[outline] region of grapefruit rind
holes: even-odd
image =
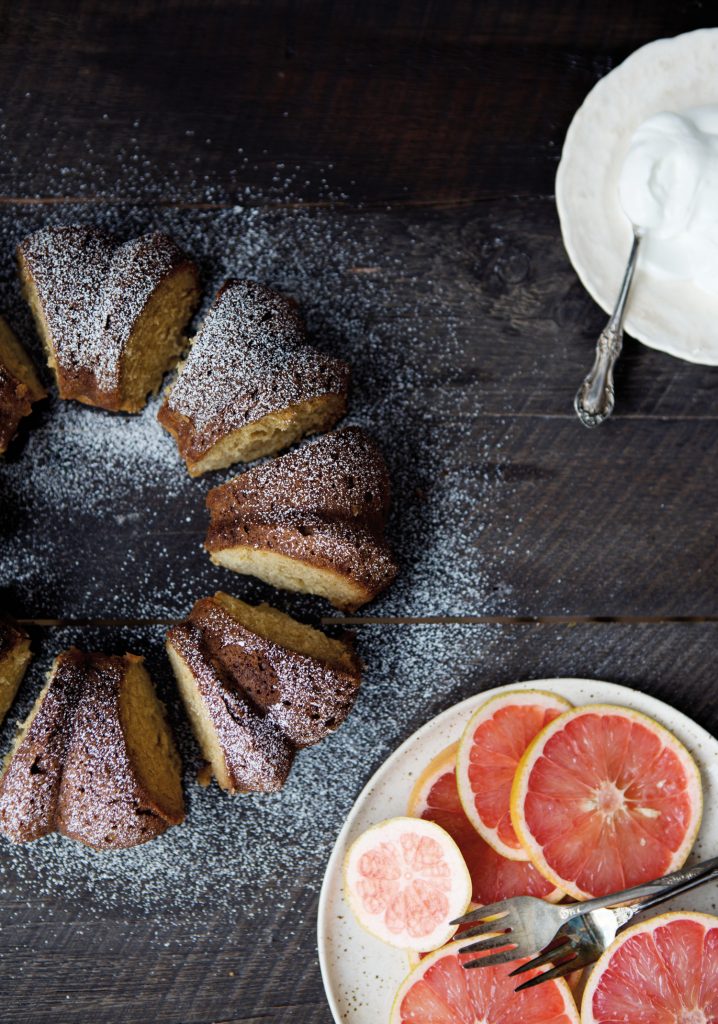
[[[456,761],[457,784],[459,795],[465,814],[475,829],[494,850],[506,859],[521,861],[530,861],[529,855],[521,846],[510,845],[501,838],[497,827],[487,823],[478,812],[469,780],[470,757],[476,731],[481,724],[494,716],[500,709],[513,706],[542,706],[547,710],[554,710],[560,713],[570,709],[574,706],[566,699],[554,693],[537,689],[511,691],[497,695],[483,703],[474,711],[465,728],[458,746]]]
[[[530,775],[548,740],[564,728],[567,723],[583,715],[598,714],[616,714],[625,716],[655,732],[666,746],[679,756],[692,783],[693,818],[682,842],[665,868],[663,875],[678,870],[685,862],[694,844],[701,824],[703,805],[702,783],[699,769],[688,749],[666,728],[649,716],[631,708],[607,704],[589,704],[570,710],[556,718],[539,733],[525,751],[517,768],[511,793],[511,817],[515,832],[533,864],[546,879],[578,901],[589,899],[601,894],[585,891],[569,879],[564,878],[548,864],[541,847],[535,840],[526,821],[523,811]],[[623,886],[618,880],[613,891],[619,891]]]
[[[427,764],[418,777],[413,787],[407,802],[407,814],[412,817],[420,817],[426,803],[426,798],[437,778],[452,768],[455,764],[459,744],[458,741],[444,748]]]
[[[704,913],[688,911],[675,911],[666,913],[639,923],[623,931],[604,952],[591,970],[583,992],[580,1017],[582,1024],[603,1024],[595,1016],[593,1010],[593,997],[616,951],[635,935],[654,931],[658,928],[669,924],[673,921],[693,921],[709,929],[718,929],[718,917]]]
[[[432,951],[446,944],[457,930],[450,922],[465,913],[471,899],[472,885],[470,875],[460,850],[453,838],[436,823],[422,819],[401,816],[381,822],[365,831],[351,844],[344,861],[343,870],[345,895],[357,921],[366,931],[389,945],[405,950]],[[376,849],[381,842],[396,842],[400,836],[408,834],[437,841],[451,877],[451,887],[446,895],[446,911],[433,929],[418,935],[412,935],[405,929],[393,932],[384,922],[382,914],[373,914],[366,909],[356,887],[359,877],[358,863],[362,855]]]
[[[410,972],[399,987],[393,1001],[388,1024],[409,1024],[401,1015],[401,1005],[407,993],[438,961],[447,956],[455,956],[461,951],[452,947],[440,948],[422,958]],[[561,994],[564,1003],[565,1015],[570,1024],[582,1024],[570,987],[564,979],[554,979],[528,991],[539,994],[547,986],[555,986],[555,990]],[[489,981],[490,975],[496,968],[475,969]],[[517,966],[517,962],[510,962],[499,969],[508,973]],[[504,1020],[503,1012],[505,1008],[497,1006],[496,1021]],[[540,1017],[531,1015],[532,1024],[540,1024]],[[462,1019],[457,1012],[456,1024],[460,1024]],[[557,1020],[553,1014],[547,1024]],[[452,1020],[448,1015],[444,1019],[447,1023]],[[526,974],[522,980],[530,978],[532,974]],[[523,996],[527,993],[519,993]],[[450,1011],[452,1007],[446,1007]]]

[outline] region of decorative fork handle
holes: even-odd
[[[637,261],[641,237],[641,232],[634,228],[633,242],[628,262],[615,308],[607,324],[598,339],[593,367],[577,391],[574,401],[574,408],[581,422],[587,427],[595,427],[609,417],[613,411],[615,402],[613,374],[615,364],[622,350],[623,338],[623,323],[626,306]]]
[[[678,893],[709,881],[718,878],[718,856],[696,865],[678,871],[650,882],[630,888],[626,890],[576,904],[559,907],[565,921],[598,909],[609,908],[640,901],[640,905],[633,908],[634,914]]]

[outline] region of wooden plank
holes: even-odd
[[[619,399],[616,419],[593,433],[580,427],[569,405],[602,318],[575,282],[556,235],[550,202],[447,215],[416,211],[363,214],[187,210],[55,208],[53,220],[110,223],[126,235],[158,226],[172,231],[201,262],[207,298],[227,274],[255,276],[297,296],[306,310],[317,345],[346,356],[355,370],[349,421],[363,423],[382,441],[392,473],[396,501],[390,532],[402,560],[402,576],[386,596],[365,610],[371,615],[473,615],[700,616],[717,614],[714,514],[718,485],[714,469],[718,437],[714,398],[718,369],[692,366],[637,345],[630,347],[618,381]],[[169,438],[154,421],[156,401],[141,418],[117,417],[70,403],[49,402],[0,470],[0,538],[5,599],[16,615],[33,618],[148,619],[182,616],[196,597],[220,587],[273,600],[316,616],[328,611],[321,602],[297,602],[211,566],[201,547],[207,523],[205,491],[235,471],[190,481]],[[34,337],[11,264],[14,242],[49,217],[44,210],[5,207],[0,215],[0,304],[25,340]]]
[[[192,782],[196,748],[183,726],[178,737],[187,765],[187,790],[191,800],[187,823],[135,853],[95,856],[66,841],[47,840],[14,850],[3,843],[0,865],[0,959],[3,965],[0,1023],[84,1024],[89,1018],[108,1024],[208,1024],[301,1019],[309,1024],[329,1024],[315,953],[315,917],[319,886],[331,845],[357,793],[373,771],[404,738],[435,714],[468,695],[512,680],[560,675],[603,678],[640,688],[675,705],[714,733],[718,728],[718,711],[712,694],[718,625],[593,625],[574,626],[378,626],[361,628],[357,641],[368,670],[357,707],[339,732],[313,750],[302,752],[285,792],[271,798],[227,798],[214,788],[203,792]],[[33,639],[37,655],[14,715],[26,710],[40,686],[43,673],[55,652],[73,642],[102,649],[143,653],[174,718],[181,724],[159,629],[36,630]],[[329,790],[316,780],[332,779]]]
[[[310,201],[347,198],[351,201],[464,203],[501,196],[551,193],[558,154],[571,116],[595,80],[647,40],[713,24],[711,8],[695,4],[633,4],[612,0],[600,4],[457,2],[418,7],[412,1],[344,3],[310,0],[297,6],[278,0],[183,2],[81,3],[71,18],[63,0],[18,0],[3,7],[0,40],[0,95],[5,116],[0,141],[4,195],[108,195],[219,199],[243,195],[258,202],[298,195]]]

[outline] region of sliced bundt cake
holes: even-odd
[[[171,627],[167,636],[167,649],[185,707],[201,750],[220,786],[230,793],[245,791],[272,792],[282,787],[290,770],[295,750],[318,742],[342,723],[352,707],[360,680],[360,664],[351,647],[297,621],[265,604],[255,607],[220,592],[213,597],[198,600],[185,623]]]
[[[280,588],[322,595],[341,610],[353,611],[371,599],[394,579],[398,568],[383,536],[389,503],[389,480],[383,457],[373,439],[359,428],[346,428],[311,441],[299,449],[250,470],[209,492],[207,499],[211,520],[205,544],[214,562],[241,573],[254,575]]]
[[[14,842],[27,842],[55,831],[100,850],[129,847],[146,842],[184,819],[180,761],[162,707],[140,657],[129,654],[119,657],[70,649],[56,658],[47,683],[17,737],[0,778],[0,830]]]
[[[349,369],[341,360],[324,355],[306,344],[306,330],[296,304],[265,286],[246,280],[229,280],[221,288],[157,417],[176,440],[191,476],[274,453],[310,434],[331,428],[345,412]]]
[[[21,629],[5,619],[0,619],[0,724],[3,720],[13,701],[32,656],[30,649],[30,643],[28,635]]]
[[[33,404],[46,396],[46,392],[41,384],[31,360],[5,321],[0,316],[0,455],[5,452],[16,432],[22,418],[30,414]]]
[[[93,228],[70,226],[43,229],[27,237],[17,249],[22,285],[57,382],[60,397],[116,411],[138,412],[145,404],[149,393],[158,390],[165,372],[175,363],[185,345],[184,329],[200,298],[197,267],[168,236],[160,233],[148,234],[121,244],[115,238]]]

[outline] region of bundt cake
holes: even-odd
[[[231,793],[246,791],[271,792],[280,789],[289,773],[295,750],[318,742],[342,723],[352,707],[360,680],[360,664],[350,645],[300,623],[266,604],[254,607],[221,592],[196,602],[186,621],[169,629],[166,646],[185,707],[202,752],[221,788]]]
[[[46,391],[42,386],[30,359],[3,318],[0,316],[0,455],[6,451],[18,428],[21,419],[30,414],[33,404],[46,396]]]
[[[23,630],[4,619],[0,619],[0,722],[2,722],[13,701],[31,658],[30,643],[29,638]]]
[[[228,280],[220,290],[157,417],[175,439],[191,476],[275,453],[304,436],[331,428],[345,412],[349,370],[342,361],[322,354],[307,344],[304,324],[296,304],[267,287],[248,280]]]
[[[373,439],[359,428],[345,428],[317,439],[270,462],[260,465],[211,490],[206,498],[211,518],[205,544],[214,562],[241,573],[254,575],[280,588],[322,595],[341,610],[354,611],[390,584],[398,569],[383,536],[389,501],[389,482],[384,460]]]
[[[48,363],[54,372],[60,396],[113,411],[138,412],[145,404],[149,393],[158,390],[164,373],[173,365],[185,345],[184,329],[200,298],[197,268],[169,237],[160,233],[148,234],[121,244],[117,239],[93,228],[69,226],[41,229],[24,240],[18,248],[19,269],[23,288],[45,347]]]
[[[128,654],[121,657],[82,652],[74,648],[60,654],[53,665],[47,683],[18,734],[0,777],[0,830],[14,842],[27,842],[55,831],[102,851],[143,844],[184,819],[180,761],[162,707],[140,657]]]

